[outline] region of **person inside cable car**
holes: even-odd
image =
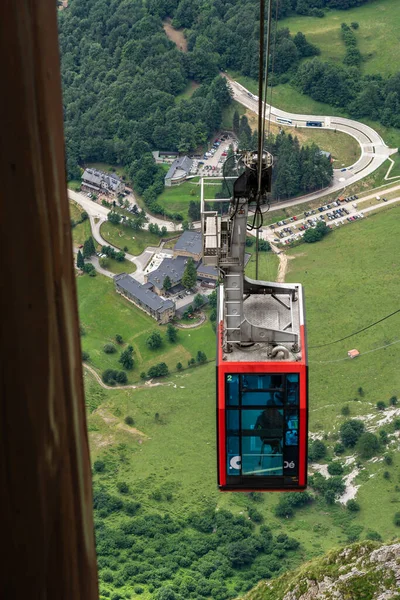
[[[271,408],[265,409],[258,417],[256,421],[254,430],[257,431],[262,442],[261,455],[263,454],[264,445],[270,445],[272,454],[279,454],[282,452],[283,430],[283,416],[281,412],[278,408],[272,407]]]

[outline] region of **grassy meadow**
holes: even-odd
[[[146,230],[134,231],[130,228],[119,225],[115,225],[107,221],[101,225],[100,230],[101,236],[111,244],[120,249],[127,248],[127,252],[135,256],[139,255],[149,246],[158,247],[161,242],[161,237]],[[173,232],[169,232],[165,234],[164,238],[175,237],[177,234]]]
[[[209,359],[215,358],[215,337],[209,320],[201,327],[190,330],[179,329],[178,340],[174,345],[167,341],[165,337],[166,326],[159,326],[155,320],[117,293],[113,281],[99,275],[95,278],[82,277],[77,280],[78,290],[80,321],[85,333],[82,337],[82,348],[90,354],[90,365],[100,373],[107,368],[120,370],[122,368],[118,361],[121,351],[131,344],[134,348],[135,367],[128,373],[129,384],[140,381],[140,373],[161,362],[166,362],[171,372],[176,369],[176,363],[181,362],[185,368],[189,359],[196,356],[198,350],[204,351]],[[147,339],[155,330],[163,336],[163,346],[156,350],[150,350],[145,343]],[[103,348],[106,343],[114,343],[119,351],[113,354],[104,353]],[[122,334],[125,343],[120,346],[115,343],[115,334]]]
[[[400,3],[396,0],[376,0],[359,7],[344,11],[338,10],[329,10],[322,19],[313,17],[295,16],[281,20],[279,24],[282,28],[287,27],[294,36],[299,31],[304,33],[309,41],[321,48],[321,58],[338,62],[343,60],[345,52],[345,47],[340,34],[341,23],[359,22],[359,28],[355,31],[359,49],[364,58],[363,71],[368,74],[380,73],[384,75],[394,74],[397,70],[398,60],[397,50],[400,30]]]

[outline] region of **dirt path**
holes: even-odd
[[[193,324],[189,323],[187,324],[177,323],[174,325],[178,328],[185,329],[193,329],[203,324],[206,320],[206,316],[203,312],[200,315],[200,320]]]
[[[277,279],[277,283],[284,283],[288,265],[288,260],[295,257],[288,257],[285,252],[270,242],[269,241],[272,251],[279,257],[279,265]]]
[[[147,381],[142,385],[137,385],[131,384],[133,385],[112,386],[106,385],[96,371],[91,367],[84,362],[83,365],[94,377],[101,387],[108,390],[113,390],[120,389],[124,390],[129,389],[140,389],[159,386],[161,385],[170,386],[177,386],[172,381],[166,382],[159,382],[153,383],[152,380]]]
[[[170,40],[176,44],[177,48],[183,52],[187,52],[188,48],[187,45],[187,41],[184,35],[182,30],[178,30],[172,27],[171,22],[169,18],[164,21],[163,26],[165,32],[167,36]]]

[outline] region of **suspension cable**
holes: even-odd
[[[272,55],[272,63],[271,74],[274,75],[276,47],[277,31],[278,14],[279,8],[279,0],[276,0],[276,7],[274,25],[275,23],[274,34],[273,46]],[[271,125],[271,114],[272,104],[273,88],[273,84],[270,87],[270,97],[269,104],[270,108],[268,122],[268,131],[267,138],[270,139]]]

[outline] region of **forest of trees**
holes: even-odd
[[[151,1],[145,4],[140,0],[74,0],[66,11],[59,12],[59,31],[61,54],[68,178],[79,178],[78,165],[90,160],[125,165],[140,194],[151,187],[149,203],[162,190],[164,171],[154,163],[151,151],[156,148],[188,152],[207,140],[221,125],[222,110],[232,100],[225,81],[217,76],[216,57],[208,63],[200,49],[184,55],[167,37],[162,27],[162,19],[176,7],[176,1]],[[185,89],[190,76],[201,84],[190,99],[176,101],[176,96]]]
[[[314,99],[342,108],[356,119],[366,117],[379,120],[386,126],[400,127],[400,72],[388,78],[378,75],[363,75],[360,69],[363,59],[357,47],[356,34],[344,23],[341,31],[346,54],[342,65],[318,59],[319,49],[307,41],[301,31],[293,37],[287,28],[281,28],[271,34],[273,40],[270,63],[274,70],[270,78],[271,85],[289,82]],[[258,54],[259,12],[258,3],[248,0],[180,0],[175,15],[174,24],[185,27],[190,50],[204,44],[210,54],[218,54],[220,68],[236,70],[244,75],[254,78],[258,77]],[[315,16],[324,16],[326,8],[346,9],[363,4],[368,0],[281,0],[278,5],[278,19],[293,13]],[[300,59],[314,57],[306,61]]]
[[[283,131],[276,136],[272,135],[268,138],[266,146],[274,158],[274,162],[272,186],[272,198],[277,199],[282,199],[308,193],[328,186],[332,183],[333,175],[333,167],[329,158],[321,154],[320,148],[315,144],[301,147],[297,137]],[[240,151],[256,147],[257,132],[252,132],[246,117],[242,115],[237,133]],[[228,186],[224,184],[221,191],[216,197],[225,198],[230,196],[230,191]]]
[[[210,597],[216,600],[226,600],[250,589],[262,578],[267,579],[285,570],[296,555],[299,548],[299,542],[283,533],[275,535],[267,525],[262,524],[263,518],[255,503],[263,499],[254,494],[254,502],[249,497],[247,515],[235,515],[224,509],[217,511],[213,508],[176,517],[173,510],[162,513],[144,511],[125,482],[118,482],[118,494],[113,494],[97,480],[94,485],[94,502],[96,537],[101,599],[118,600],[148,591],[155,600],[202,600]],[[150,499],[163,504],[173,502],[173,494],[154,489]],[[107,462],[99,460],[94,463],[94,472],[107,475]],[[291,494],[294,501],[298,496],[301,501],[301,494]]]

